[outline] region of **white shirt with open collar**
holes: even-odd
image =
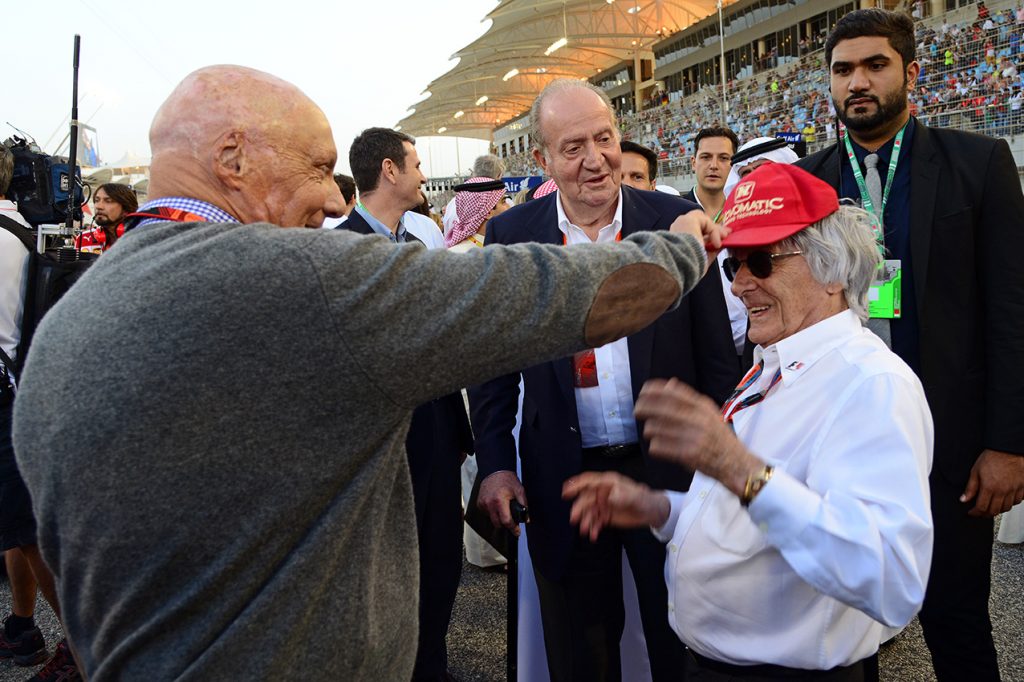
[[[668,493],[673,506],[668,522],[654,533],[668,544],[666,569],[671,624],[678,636],[696,652],[712,659],[739,665],[766,663],[806,669],[824,669],[854,663],[875,653],[890,626],[904,626],[919,611],[929,572],[933,539],[928,482],[932,456],[933,425],[921,384],[913,372],[847,309],[754,354],[766,364],[760,379],[744,395],[763,389],[780,366],[783,378],[763,401],[735,413],[733,422],[738,437],[753,453],[775,467],[775,473],[748,508],[742,507],[737,496],[713,479],[698,473],[688,493]]]

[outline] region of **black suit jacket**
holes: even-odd
[[[917,121],[911,151],[910,244],[915,276],[913,296],[919,312],[921,378],[935,423],[934,469],[955,486],[963,487],[980,452],[987,448],[1024,455],[1024,311],[1024,266],[1019,259],[1024,252],[1024,200],[1015,164],[1006,141],[975,134],[926,126]],[[838,189],[841,157],[834,145],[796,163]]]
[[[422,527],[424,515],[430,511],[426,507],[429,489],[433,489],[442,498],[458,499],[460,494],[460,478],[458,472],[461,462],[461,453],[471,453],[473,449],[473,439],[462,393],[456,392],[441,397],[419,406],[414,410],[406,442],[407,457],[413,489],[417,522]],[[364,234],[377,234],[359,213],[353,209],[346,221],[337,228]],[[412,234],[406,233],[407,243],[421,243]],[[438,510],[447,510],[443,505]]]
[[[732,334],[731,320],[729,319],[728,308],[720,273],[718,279],[719,286],[717,287],[722,304],[724,324],[724,332],[728,337],[728,341],[735,346]],[[739,355],[739,361],[741,374],[746,372],[753,364],[753,351],[756,344],[752,343],[749,338],[745,336],[744,349]],[[694,187],[690,191],[682,195],[683,198],[698,205]],[[716,274],[720,266],[716,262],[709,270],[708,277],[710,277],[710,270],[714,270]]]
[[[528,535],[532,562],[550,580],[559,580],[567,565],[575,531],[569,524],[569,504],[561,499],[562,482],[581,471],[582,448],[570,357],[527,368],[521,374],[525,384],[520,442],[523,481],[530,508]],[[735,386],[739,374],[731,335],[725,344],[719,322],[725,312],[717,273],[711,273],[681,303],[650,326],[627,338],[633,398],[648,379],[678,377],[721,403]],[[471,410],[480,477],[502,470],[516,471],[516,449],[511,433],[516,419],[520,373],[507,375],[470,389]],[[534,242],[562,245],[562,235],[557,226],[556,193],[509,210],[489,222],[486,244]],[[641,230],[667,229],[675,218],[697,207],[691,203],[663,193],[637,191],[623,185],[623,237]],[[692,475],[691,471],[648,458],[642,438],[648,483],[656,488],[687,489]]]

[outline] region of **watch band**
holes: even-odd
[[[763,468],[747,476],[743,494],[739,500],[744,507],[748,506],[766,484],[771,479],[774,469],[771,465],[765,465]]]

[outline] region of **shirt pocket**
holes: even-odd
[[[736,497],[729,492],[719,488],[714,494],[723,496],[716,500],[710,500],[700,520],[702,531],[710,543],[738,557],[751,557],[766,547],[766,541],[763,533],[752,520],[749,514]]]

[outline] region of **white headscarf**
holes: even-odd
[[[727,198],[730,194],[733,188],[740,182],[739,169],[759,159],[766,159],[778,163],[792,164],[800,158],[788,145],[783,147],[762,153],[737,163],[733,164],[724,188],[724,193]],[[739,147],[738,153],[758,145],[774,141],[778,138],[768,137],[759,137],[748,141]]]

